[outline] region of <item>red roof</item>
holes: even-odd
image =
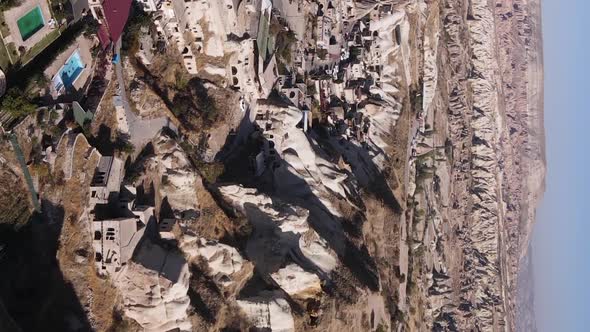
[[[111,42],[108,30],[105,25],[101,25],[99,28],[98,33],[98,37],[102,45],[103,49],[106,49],[111,43]]]
[[[103,10],[107,23],[110,34],[110,40],[115,43],[118,40],[122,33],[129,15],[131,4],[133,0],[104,0],[103,5]]]

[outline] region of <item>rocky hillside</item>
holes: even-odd
[[[542,44],[540,26],[540,3],[533,1],[498,1],[492,6],[489,1],[434,1],[438,6],[427,6],[428,17],[442,20],[440,32],[432,31],[433,23],[425,26],[425,36],[438,36],[439,43],[425,43],[424,62],[424,102],[425,121],[432,132],[427,136],[418,134],[416,168],[416,185],[419,190],[413,196],[419,208],[415,212],[416,227],[412,230],[420,256],[414,256],[413,277],[421,281],[417,296],[428,303],[426,326],[434,329],[467,330],[474,327],[483,330],[515,329],[516,285],[521,261],[526,254],[537,204],[544,189],[545,170],[542,101]],[[437,76],[444,81],[433,92],[432,77]],[[426,104],[427,97],[432,95],[432,103]],[[432,53],[440,55],[436,60],[430,57]]]
[[[27,301],[8,302],[18,296],[8,288],[0,289],[6,313],[24,329],[50,324],[61,330],[190,331],[503,331],[534,330],[529,244],[536,208],[544,190],[543,65],[539,0],[286,1],[216,2],[207,0],[194,4],[199,25],[184,35],[198,34],[198,44],[177,49],[160,39],[149,55],[144,52],[145,35],[137,54],[127,54],[119,81],[108,88],[113,93],[129,90],[134,122],[126,128],[130,143],[99,139],[99,133],[68,123],[67,132],[35,160],[27,160],[43,204],[37,219],[47,223],[31,223],[26,232],[55,228],[48,256],[43,262],[56,274],[69,299],[28,323],[21,312]],[[31,156],[46,133],[36,139],[32,116],[14,133]],[[91,126],[103,130],[124,122],[128,109],[115,116],[105,106]],[[23,177],[11,150],[1,151],[4,182]],[[105,177],[106,201],[97,203],[95,179]],[[182,61],[196,53],[196,74],[187,74]],[[153,138],[143,137],[148,130],[156,132],[148,119],[166,119]],[[28,204],[19,211],[7,210],[0,214],[22,218],[30,216]],[[112,238],[119,257],[104,260]],[[0,264],[17,264],[25,259],[14,254]],[[181,6],[158,11],[154,15],[178,14]],[[112,164],[124,177],[109,181]],[[44,251],[33,243],[27,252]],[[229,22],[209,18],[230,17]]]

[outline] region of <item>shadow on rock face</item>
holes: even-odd
[[[257,184],[259,190],[286,203],[309,210],[310,214],[307,220],[311,228],[317,232],[319,236],[326,240],[329,246],[338,256],[340,260],[352,273],[361,284],[374,291],[379,290],[379,278],[376,265],[364,245],[360,246],[355,245],[345,234],[342,227],[342,218],[333,215],[312,190],[307,182],[300,177],[294,174],[285,166],[286,162],[281,160],[283,165],[275,171],[271,185],[261,182]],[[245,204],[244,207],[248,213],[248,218],[253,224],[255,230],[252,237],[257,238],[256,233],[264,232],[269,234],[259,234],[258,236],[272,241],[272,237],[282,233],[275,222],[253,205]],[[262,255],[259,260],[255,257],[249,257],[256,265],[269,264],[267,255],[273,248],[264,249],[264,245],[259,245],[261,249],[255,251]],[[304,256],[299,252],[290,252],[292,257],[305,268],[320,271],[308,260],[303,260]],[[295,245],[291,246],[286,243],[282,250],[289,248],[299,248]],[[289,242],[289,234],[283,233],[285,235],[283,241]],[[270,264],[277,267],[284,262],[280,261]],[[291,242],[297,241],[298,237],[294,233]],[[267,265],[262,271],[269,271]]]
[[[56,259],[56,254],[59,247],[59,240],[64,220],[64,209],[43,200],[42,205],[42,214],[34,214],[28,224],[17,231],[0,223],[0,241],[4,246],[4,254],[0,260],[0,296],[5,307],[6,312],[23,331],[91,331],[85,309],[81,304],[72,285],[65,279]]]
[[[191,264],[191,276],[188,294],[191,304],[196,312],[208,322],[213,322],[215,321],[219,311],[223,305],[224,298],[218,287],[197,264]]]
[[[255,204],[249,203],[245,203],[244,208],[249,219],[253,226],[253,231],[247,243],[246,250],[248,257],[255,265],[257,272],[266,280],[273,283],[269,275],[287,264],[289,259],[305,269],[313,272],[325,280],[329,277],[317,266],[303,254],[299,245],[301,234],[290,231],[285,232],[279,226],[270,216],[259,209]],[[296,213],[294,210],[289,213]]]
[[[344,160],[351,168],[351,170],[360,186],[380,199],[394,211],[401,214],[402,210],[399,200],[395,196],[390,186],[386,172],[392,172],[392,170],[381,171],[374,161],[370,151],[374,156],[379,155],[385,156],[386,155],[382,150],[375,146],[370,146],[365,144],[361,146],[356,145],[345,139],[336,140],[328,137],[321,142],[330,145],[332,150],[338,151]]]
[[[346,235],[342,227],[343,218],[333,215],[305,181],[283,166],[279,176],[275,176],[275,180],[276,196],[288,203],[308,209],[310,213],[308,221],[310,225],[321,237],[327,241],[332,250],[336,252],[340,260],[353,274],[359,282],[371,290],[376,292],[379,288],[379,277],[376,265],[373,259],[369,254],[365,245],[358,246],[351,241]],[[289,186],[278,185],[278,181]],[[291,190],[285,190],[288,186]]]
[[[273,154],[274,158],[267,166],[266,170],[260,177],[255,177],[252,169],[243,160],[253,160],[264,145],[275,146],[272,141],[266,142],[261,134],[258,139],[254,138],[247,140],[237,148],[234,142],[230,141],[226,142],[228,153],[223,155],[226,172],[219,178],[223,180],[241,184],[247,187],[255,187],[261,192],[297,207],[301,207],[310,211],[308,222],[312,229],[316,231],[320,237],[326,240],[329,246],[338,256],[340,260],[352,273],[361,284],[374,291],[379,290],[379,276],[374,260],[370,256],[364,244],[356,245],[345,233],[342,226],[344,219],[334,215],[331,211],[318,196],[318,189],[312,188],[305,178],[306,174],[294,174],[294,168],[290,167],[289,162],[282,158],[281,152]],[[263,230],[270,234],[258,236],[262,238],[271,238],[278,227],[273,220],[265,220],[264,213],[258,211],[254,205],[245,207],[247,211],[259,217],[247,216],[250,221],[259,223],[257,233]],[[309,142],[312,150],[306,153],[312,153],[325,158],[326,153],[318,144]],[[344,199],[322,183],[318,183],[327,193],[331,193],[335,198]],[[354,193],[348,181],[344,181],[345,192]],[[254,130],[248,126],[244,125],[245,131],[251,134]],[[395,206],[397,202],[391,193],[390,203]],[[296,160],[298,152],[291,149],[290,153]],[[304,264],[305,268],[309,268],[310,264]],[[387,183],[383,178],[379,182]],[[358,222],[363,222],[365,218],[361,218]],[[257,259],[250,257],[255,263]],[[269,257],[265,257],[261,262],[265,261]],[[317,165],[322,168],[326,165]],[[256,233],[251,236],[256,238]],[[375,165],[371,169],[376,169]]]

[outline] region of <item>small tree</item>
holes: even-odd
[[[225,169],[223,164],[219,162],[215,161],[210,163],[208,163],[201,161],[196,161],[196,165],[201,175],[207,182],[212,183],[217,182],[218,177],[224,173]]]
[[[96,20],[92,17],[88,17],[90,18],[86,18],[84,23],[85,23],[83,35],[88,38],[90,38],[98,33],[100,26],[100,25],[97,20]]]
[[[175,88],[178,90],[185,90],[187,87],[189,83],[189,81],[185,75],[183,70],[176,70],[175,75]]]
[[[324,60],[326,59],[328,54],[328,50],[321,48],[319,49],[317,49],[317,53],[316,53],[319,59]]]
[[[68,16],[72,17],[72,9],[69,0],[53,0],[51,1],[53,13],[55,18],[60,24],[63,19],[68,19]]]
[[[129,141],[129,135],[118,132],[114,142],[114,146],[115,150],[119,151],[122,153],[130,154],[134,152],[135,148],[133,144]]]

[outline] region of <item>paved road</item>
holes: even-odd
[[[119,61],[115,66],[118,85],[118,93],[121,98],[129,128],[130,142],[136,147],[136,155],[140,152],[144,145],[148,143],[162,128],[170,125],[170,119],[166,117],[163,117],[151,119],[144,119],[135,114],[130,107],[125,88],[124,76],[121,61]],[[120,39],[116,44],[116,53],[120,55],[121,41]]]

